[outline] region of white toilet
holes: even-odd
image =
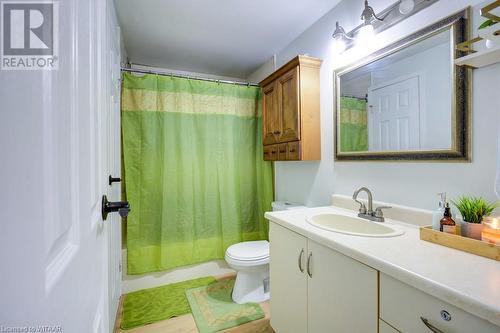
[[[251,302],[259,303],[268,300],[270,296],[269,283],[269,241],[261,240],[263,241],[253,241],[243,242],[232,245],[226,250],[225,259],[229,266],[238,272],[237,274],[232,296],[233,301],[240,304]],[[286,202],[272,202],[273,211],[292,209],[304,207],[299,205]]]

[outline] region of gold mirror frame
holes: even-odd
[[[455,65],[454,60],[459,57],[464,56],[466,52],[456,49],[456,45],[467,40],[469,36],[469,7],[436,23],[422,29],[404,38],[377,51],[355,63],[342,68],[334,72],[334,112],[335,132],[334,153],[336,161],[434,161],[457,162],[471,162],[471,116],[470,112],[471,88],[471,69]],[[373,152],[340,152],[340,79],[342,75],[383,58],[432,36],[447,30],[451,31],[451,41],[455,56],[451,59],[453,71],[452,110],[452,147],[448,150],[395,151]]]

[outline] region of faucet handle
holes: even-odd
[[[390,206],[380,206],[375,209],[374,216],[378,218],[382,218],[383,217],[383,213],[382,209],[389,209],[393,207]]]
[[[359,212],[361,214],[366,214],[367,212],[367,211],[366,207],[364,203],[356,199],[355,198],[355,202],[356,202],[360,205]]]

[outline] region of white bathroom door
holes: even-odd
[[[406,150],[411,150],[420,148],[420,120],[419,85],[419,76],[409,78],[374,88],[369,90],[368,97],[369,112],[368,114],[369,136],[369,151]]]
[[[108,156],[110,156],[109,164],[111,177],[120,178],[121,171],[120,118],[121,76],[120,59],[120,42],[119,29],[113,31],[111,26],[108,25],[109,35],[116,34],[116,38],[109,41],[109,87],[110,91],[109,96],[109,118],[110,116],[108,135]],[[121,226],[122,220],[118,213],[108,215],[107,227],[108,225],[108,287],[109,301],[108,308],[110,319],[110,332],[112,332],[117,311],[121,294],[122,270],[121,247],[122,243],[121,236]],[[121,182],[116,182],[110,185],[109,200],[114,201],[121,201]]]
[[[113,150],[119,143],[119,134],[116,104],[116,79],[115,75],[114,100],[110,99],[113,82],[110,73],[111,59],[119,58],[119,50],[111,57],[109,42],[117,38],[117,29],[112,0],[57,1],[58,12],[56,24],[59,68],[55,70],[0,70],[0,192],[0,221],[2,228],[0,235],[0,262],[2,269],[0,288],[0,324],[5,331],[30,332],[109,333],[115,316],[110,309],[116,308],[116,290],[111,293],[109,286],[110,277],[119,264],[110,265],[110,246],[118,246],[116,236],[118,220],[114,217],[105,221],[101,218],[101,198],[105,193],[111,201],[119,200],[119,187],[108,186],[108,175],[119,170],[119,150]]]

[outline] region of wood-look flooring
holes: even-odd
[[[192,315],[188,314],[135,328],[126,330],[122,330],[120,327],[122,316],[123,295],[121,298],[116,321],[114,333],[199,333]],[[275,333],[270,324],[269,302],[267,301],[260,304],[265,313],[265,317],[261,319],[249,322],[245,324],[225,330],[219,332],[224,333]],[[216,278],[219,280],[225,279],[235,276],[233,275],[229,275]]]

